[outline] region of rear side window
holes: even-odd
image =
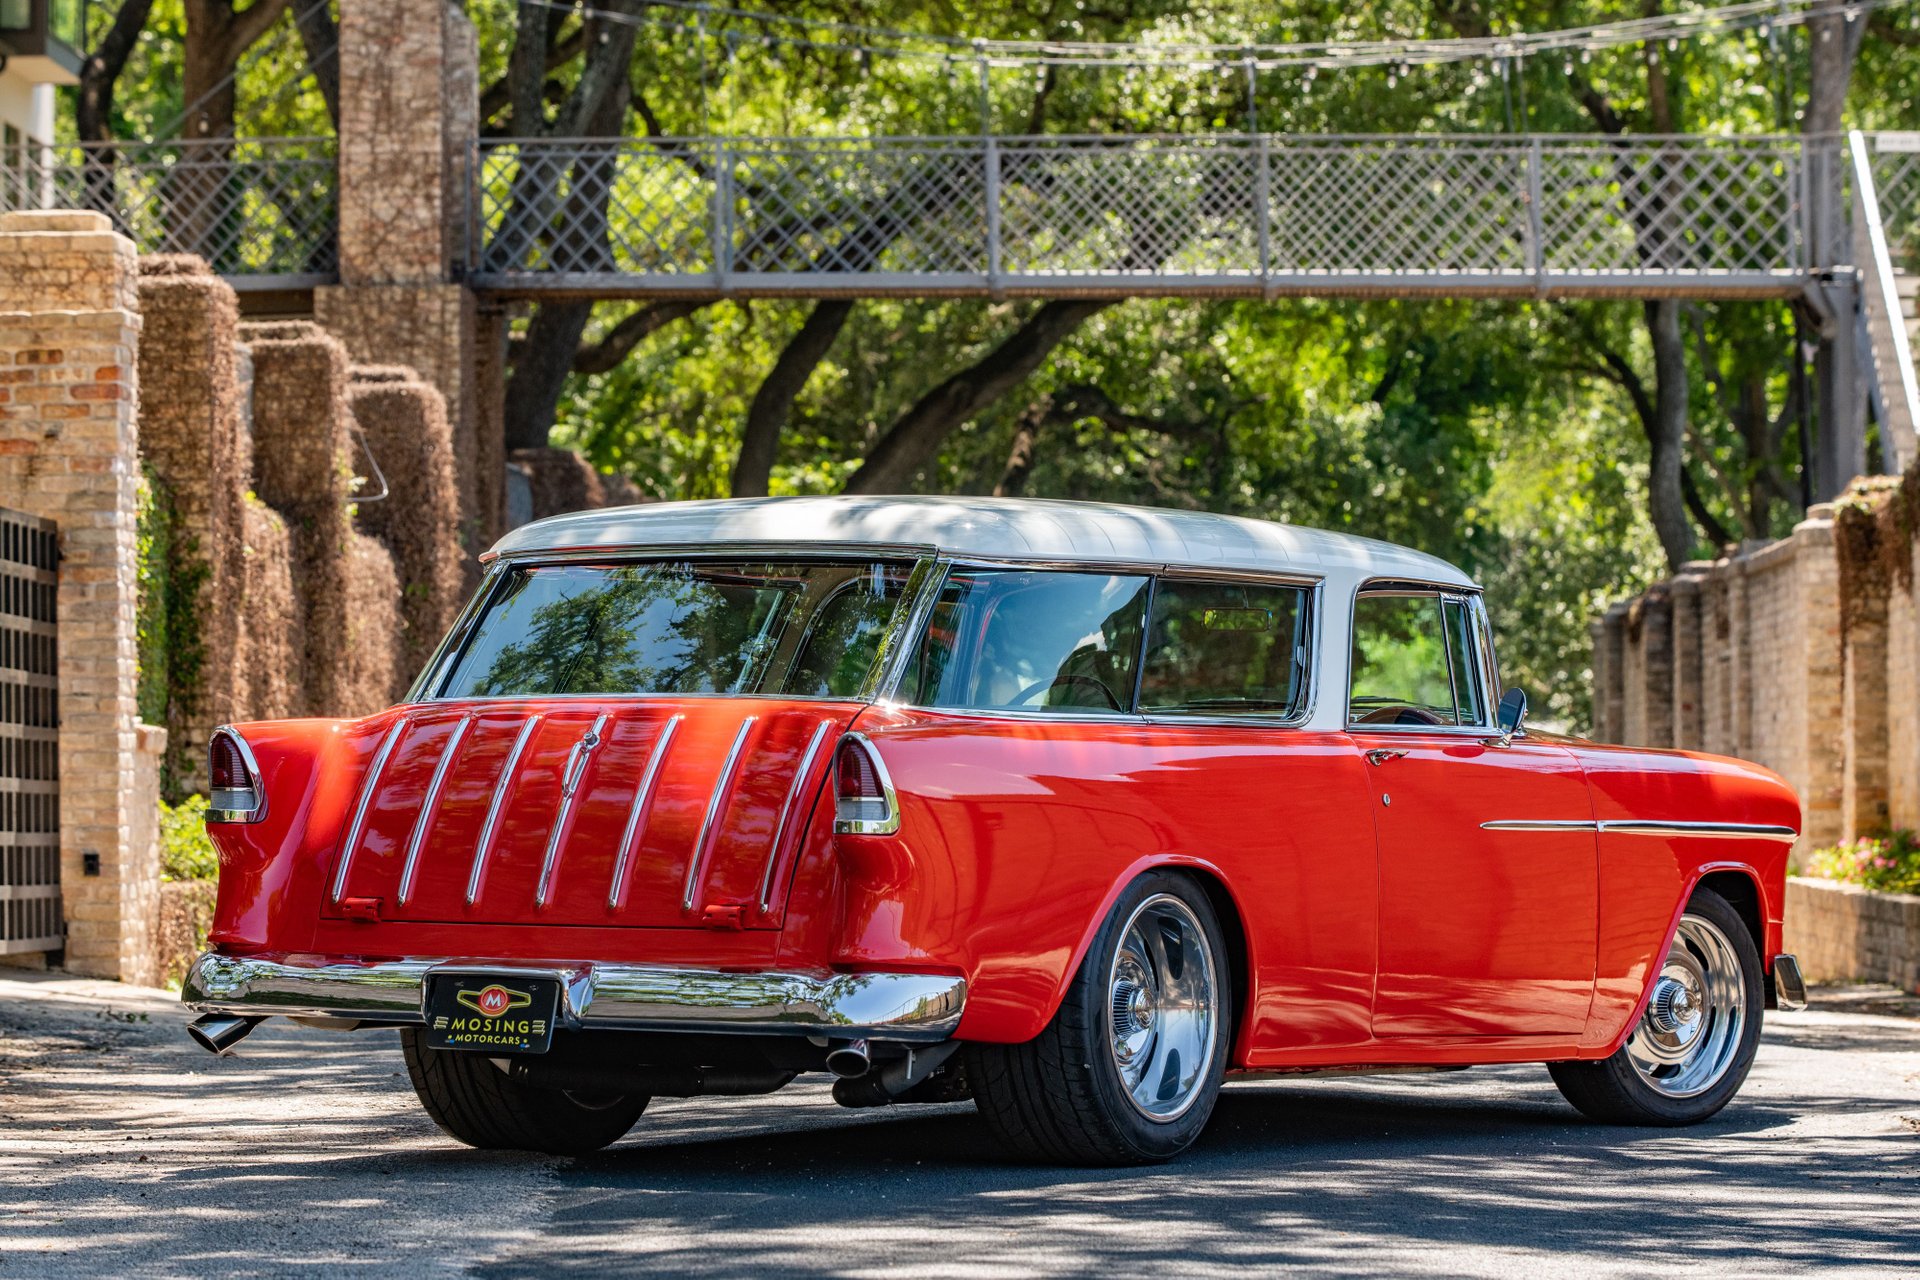
[[[905,700],[925,707],[1069,714],[1120,714],[1131,710],[1150,583],[1146,576],[1073,572],[956,568],[949,576],[899,691]]]
[[[1355,601],[1350,720],[1356,726],[1459,726],[1485,724],[1485,708],[1475,616],[1467,600],[1431,592],[1387,591],[1364,593]]]
[[[1138,703],[1142,713],[1222,715],[1292,716],[1304,705],[1306,591],[1291,586],[1163,580],[1157,588],[1152,607]]]

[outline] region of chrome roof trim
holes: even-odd
[[[576,512],[534,522],[507,533],[487,554],[486,559],[563,554],[577,559],[642,550],[656,555],[670,547],[700,548],[710,555],[720,548],[768,547],[786,555],[821,556],[854,549],[1001,561],[1157,565],[1367,577],[1402,576],[1472,590],[1474,583],[1455,566],[1419,552],[1363,537],[1213,513],[1057,500],[843,495],[674,502]]]

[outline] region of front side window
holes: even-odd
[[[1306,590],[1290,586],[1164,580],[1159,585],[1153,601],[1140,686],[1139,710],[1148,714],[1288,716],[1297,714],[1304,702],[1306,649]]]
[[[442,698],[595,694],[709,694],[850,697],[861,691],[880,651],[912,566],[906,563],[694,562],[517,566],[504,570],[438,692]]]
[[[1150,583],[1146,576],[1008,569],[955,569],[950,573],[899,691],[905,701],[926,707],[1073,714],[1119,714],[1131,709]]]
[[[1433,592],[1383,591],[1362,594],[1355,603],[1349,723],[1358,726],[1462,726],[1485,724],[1485,705],[1474,613],[1467,601]]]

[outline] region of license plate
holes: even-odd
[[[426,1044],[432,1048],[495,1053],[544,1053],[549,1049],[559,996],[559,980],[552,978],[455,974],[429,977],[426,1004]]]

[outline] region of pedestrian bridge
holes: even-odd
[[[465,276],[476,289],[510,295],[762,297],[844,295],[1099,297],[1152,296],[1785,296],[1800,293],[1827,268],[1852,260],[1846,220],[1854,181],[1845,141],[1784,137],[1208,135],[478,141],[468,153]],[[243,289],[324,283],[334,277],[336,198],[332,139],[258,139],[55,148],[12,173],[0,201],[97,208],[111,213],[145,251],[197,252]],[[1900,255],[1920,217],[1920,154],[1869,137],[1869,163],[1893,253]]]

